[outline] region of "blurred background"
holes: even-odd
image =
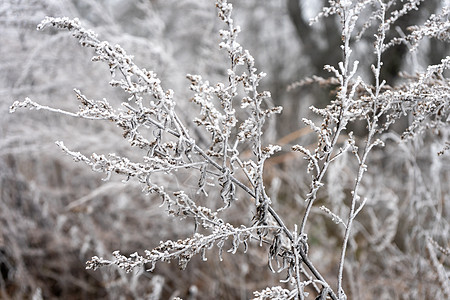
[[[48,28],[40,33],[35,28],[45,16],[65,16],[79,19],[84,26],[98,33],[100,39],[119,44],[134,57],[137,66],[156,71],[165,89],[174,89],[179,113],[189,125],[197,109],[189,100],[192,96],[186,74],[198,74],[213,83],[226,80],[227,58],[218,46],[220,24],[213,0],[0,0],[0,299],[168,299],[179,296],[185,299],[249,299],[253,291],[279,284],[286,274],[272,274],[267,266],[267,249],[256,244],[250,246],[249,253],[226,254],[220,263],[215,249],[209,251],[207,263],[195,257],[183,272],[174,264],[159,264],[153,273],[143,272],[127,274],[113,267],[94,271],[85,269],[85,262],[95,255],[107,258],[114,249],[126,254],[153,248],[162,240],[187,238],[193,231],[193,224],[167,217],[159,199],[142,193],[139,183],[114,176],[108,181],[85,165],[75,163],[53,143],[61,140],[71,149],[87,155],[94,153],[114,153],[138,159],[142,154],[129,146],[119,129],[106,122],[81,120],[41,111],[8,112],[13,101],[28,97],[41,104],[77,112],[78,106],[73,89],[77,88],[90,99],[106,99],[115,106],[126,100],[126,95],[108,85],[110,74],[107,65],[91,62],[92,50],[82,48],[68,32]],[[436,155],[448,139],[449,132],[427,132],[412,141],[400,142],[399,135],[408,123],[406,119],[384,137],[387,147],[373,152],[368,173],[363,182],[363,195],[371,200],[356,223],[350,245],[345,276],[349,299],[434,299],[445,290],[437,274],[434,256],[448,270],[448,257],[429,249],[429,236],[445,249],[449,242],[449,157]],[[301,122],[302,117],[315,118],[308,109],[311,104],[323,108],[332,98],[332,87],[312,84],[290,86],[296,82],[315,75],[329,77],[323,69],[324,64],[336,65],[341,60],[339,21],[331,16],[309,27],[309,18],[315,16],[325,1],[301,0],[234,0],[234,20],[243,29],[238,40],[255,58],[258,69],[267,73],[261,88],[271,91],[273,104],[284,106],[283,114],[268,123],[265,138],[267,142],[283,145],[283,152],[267,162],[265,173],[268,190],[275,207],[291,229],[301,218],[310,179],[301,156],[288,152],[292,144],[312,145],[316,139]],[[417,53],[410,53],[406,45],[395,46],[385,54],[383,78],[391,85],[401,82],[400,71],[412,74],[438,62],[449,53],[448,43],[425,39]],[[317,208],[309,226],[310,256],[327,278],[336,278],[342,231]],[[346,216],[348,195],[353,183],[356,164],[349,155],[329,169],[326,187],[319,196],[317,205],[325,204],[336,213]],[[399,20],[389,38],[408,32],[407,26],[421,24],[448,1],[427,0],[415,11]],[[360,76],[371,83],[370,65],[376,60],[372,50],[374,27],[355,46],[355,58],[360,60]],[[250,224],[254,209],[250,200],[241,199],[223,215],[228,222]],[[357,124],[351,129],[362,139],[366,128]],[[183,182],[167,176],[168,185],[182,186]],[[361,18],[360,26],[372,13],[368,9]]]

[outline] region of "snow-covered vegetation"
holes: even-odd
[[[307,0],[265,1],[190,0],[82,1],[7,1],[0,5],[1,37],[2,137],[0,147],[1,189],[0,298],[225,299],[440,299],[449,298],[450,130],[450,83],[449,76],[450,6],[447,1],[329,0],[321,8]]]

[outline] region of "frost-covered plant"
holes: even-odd
[[[344,274],[348,249],[357,217],[371,200],[369,194],[364,192],[363,180],[369,169],[370,153],[390,138],[391,125],[408,114],[412,119],[402,138],[412,138],[428,129],[448,134],[450,99],[449,79],[444,75],[450,66],[450,57],[443,58],[440,64],[430,66],[423,72],[408,77],[398,86],[389,86],[382,80],[383,52],[401,42],[411,44],[414,51],[422,37],[430,37],[445,41],[449,41],[448,8],[444,9],[441,15],[431,16],[424,26],[412,27],[411,35],[389,41],[385,36],[398,19],[410,11],[417,9],[421,1],[406,1],[400,10],[391,10],[394,1],[371,0],[349,1],[331,1],[312,22],[318,22],[320,18],[338,15],[340,21],[342,61],[336,66],[326,65],[325,69],[331,73],[331,79],[314,78],[337,86],[334,99],[324,108],[310,107],[321,119],[320,123],[304,118],[304,122],[318,137],[314,150],[298,144],[291,149],[301,153],[307,162],[306,172],[310,175],[309,190],[306,195],[304,213],[300,211],[292,229],[276,210],[266,190],[263,174],[265,162],[282,147],[265,142],[263,135],[267,119],[281,112],[281,107],[272,107],[268,100],[271,96],[269,91],[259,91],[259,84],[266,74],[257,70],[254,59],[237,41],[240,30],[231,17],[232,5],[225,0],[217,0],[216,4],[220,18],[226,26],[220,33],[221,39],[220,48],[227,52],[229,60],[226,83],[211,84],[199,75],[187,75],[194,95],[191,101],[198,106],[199,114],[192,122],[200,128],[195,135],[192,125],[182,120],[178,113],[176,96],[172,90],[164,90],[161,81],[154,72],[138,67],[122,47],[100,40],[95,33],[82,27],[77,19],[46,17],[37,29],[51,26],[70,31],[83,47],[93,48],[96,54],[92,60],[104,62],[109,66],[112,77],[111,86],[122,89],[129,97],[120,108],[115,108],[106,100],[91,100],[80,91],[74,90],[81,106],[79,112],[70,112],[41,105],[28,98],[23,102],[15,101],[10,109],[11,113],[18,108],[43,109],[75,117],[93,120],[109,120],[117,125],[131,146],[139,148],[143,154],[140,162],[113,153],[85,155],[69,149],[63,142],[57,142],[58,146],[76,161],[85,163],[96,172],[105,173],[108,180],[114,173],[139,180],[143,187],[143,192],[160,196],[170,216],[192,219],[195,224],[195,231],[191,237],[175,241],[163,241],[155,248],[126,256],[115,250],[111,259],[95,256],[87,262],[87,268],[95,270],[102,266],[115,265],[129,272],[136,268],[145,268],[151,272],[158,262],[178,261],[180,267],[184,269],[194,255],[199,254],[206,260],[206,251],[217,245],[221,260],[223,247],[235,254],[242,245],[245,252],[250,242],[254,241],[268,245],[268,266],[274,272],[286,271],[285,287],[275,286],[253,293],[257,299],[304,299],[311,295],[317,299],[346,299]],[[311,258],[308,225],[319,194],[326,184],[329,168],[345,158],[355,160],[356,169],[350,189],[346,201],[337,211],[326,203],[319,208],[336,223],[341,233],[341,248],[335,281],[318,269]],[[364,81],[360,75],[359,62],[351,55],[361,35],[375,25],[374,46],[374,63],[371,67],[372,78]],[[442,295],[448,296],[448,277],[443,263],[437,258],[436,249],[445,255],[447,250],[428,235],[426,244],[432,267],[438,276]],[[253,217],[236,225],[226,221],[220,214],[243,198],[251,198],[254,202]],[[178,170],[191,170],[196,179],[195,191],[178,189],[165,180],[166,175],[178,177]],[[348,128],[361,123],[365,125],[365,135],[361,143]],[[361,26],[359,18],[363,10],[374,8],[373,18]],[[216,204],[214,190],[219,192],[221,205]],[[447,142],[438,153],[446,156]],[[202,204],[211,197],[213,205]]]

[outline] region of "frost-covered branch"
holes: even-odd
[[[159,196],[169,216],[193,222],[195,230],[191,236],[177,241],[167,240],[141,254],[124,255],[114,250],[112,259],[95,256],[87,262],[87,268],[95,270],[104,266],[115,265],[127,272],[140,268],[154,269],[157,263],[176,261],[183,270],[195,254],[200,254],[206,261],[206,251],[217,245],[220,259],[225,246],[234,255],[242,245],[245,253],[249,243],[254,240],[267,247],[267,265],[272,272],[286,274],[286,279],[280,281],[284,286],[275,286],[254,292],[255,299],[306,299],[312,294],[319,299],[346,300],[348,292],[344,272],[348,265],[348,254],[355,229],[360,230],[370,243],[368,231],[357,217],[372,205],[373,194],[366,192],[366,179],[371,173],[371,154],[379,147],[384,147],[394,123],[409,116],[409,125],[400,135],[407,142],[428,129],[448,131],[450,103],[450,82],[446,75],[450,66],[450,56],[443,57],[439,64],[428,66],[424,72],[404,76],[404,80],[396,85],[389,85],[382,79],[383,58],[387,49],[401,42],[411,44],[414,51],[419,49],[419,43],[425,36],[449,42],[448,9],[430,17],[424,25],[412,27],[409,35],[388,40],[388,32],[402,16],[419,7],[421,0],[404,1],[398,10],[393,9],[394,1],[372,0],[330,0],[312,23],[336,14],[339,19],[342,61],[334,65],[325,65],[329,78],[313,76],[297,82],[290,87],[299,87],[316,82],[333,88],[331,101],[324,107],[309,107],[316,119],[302,118],[303,122],[317,138],[314,146],[294,145],[290,150],[300,153],[306,161],[305,171],[297,169],[293,180],[302,181],[302,174],[307,174],[306,204],[304,210],[293,213],[295,220],[287,219],[284,210],[277,211],[277,202],[269,197],[264,170],[267,161],[283,148],[264,139],[267,119],[282,112],[282,107],[270,105],[270,91],[260,91],[260,84],[266,74],[257,70],[254,57],[237,40],[241,31],[232,18],[232,5],[225,0],[215,0],[218,14],[224,28],[219,33],[221,40],[219,47],[228,55],[228,68],[222,82],[212,83],[201,75],[187,74],[192,94],[191,101],[199,112],[191,121],[181,119],[177,104],[180,100],[170,88],[166,90],[155,72],[140,68],[121,46],[101,41],[93,31],[84,28],[78,19],[46,17],[38,27],[39,31],[50,26],[71,32],[81,46],[91,48],[96,54],[91,60],[107,64],[111,74],[110,85],[127,95],[120,107],[115,107],[106,99],[98,100],[90,99],[79,90],[74,90],[80,110],[72,112],[39,104],[28,98],[13,103],[9,112],[22,108],[47,111],[84,119],[111,122],[119,128],[130,146],[140,154],[139,158],[112,153],[87,155],[69,148],[61,141],[56,143],[63,152],[109,179],[116,174],[140,182],[144,193]],[[331,275],[311,258],[315,245],[310,242],[311,226],[315,211],[332,220],[340,250],[336,265],[337,280],[330,280]],[[431,267],[435,272],[443,293],[447,296],[445,269],[434,248],[444,253],[446,249],[429,240],[426,245]],[[373,26],[376,34],[369,39],[373,45],[372,66],[361,65],[353,52]],[[244,199],[244,205],[251,203],[252,217],[241,214],[234,216],[238,221],[228,221],[223,211],[233,206],[238,199]],[[346,186],[332,173],[337,164],[345,165],[352,179]],[[173,185],[164,178],[181,179],[180,171],[188,171],[190,183]],[[341,184],[339,195],[333,195],[330,181]],[[439,157],[445,156],[449,147],[446,141]],[[358,134],[351,132],[355,126],[363,127]],[[366,80],[365,66],[372,76],[371,80]],[[329,189],[329,197],[322,197],[323,189]],[[371,11],[370,21],[360,19]],[[374,220],[370,225],[376,228],[377,224]],[[329,282],[337,282],[335,288]]]

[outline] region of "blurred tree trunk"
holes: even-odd
[[[324,77],[328,76],[328,73],[322,69],[325,64],[336,65],[342,58],[341,52],[339,47],[341,42],[340,39],[339,29],[335,16],[322,19],[321,23],[324,25],[325,32],[322,33],[325,35],[318,35],[317,30],[310,26],[308,21],[305,20],[303,16],[303,8],[299,0],[287,0],[287,6],[290,19],[295,28],[303,50],[302,54],[308,56],[312,69],[312,74]]]

